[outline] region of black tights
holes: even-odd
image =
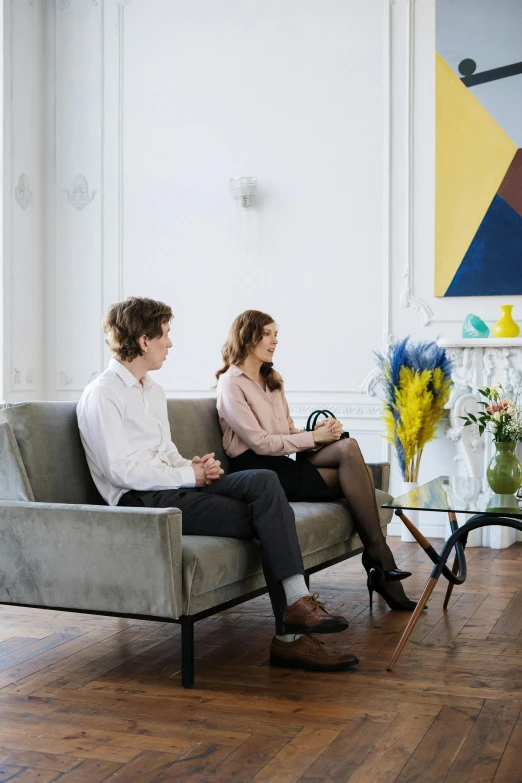
[[[309,458],[311,463],[318,468],[321,475],[330,488],[346,499],[352,511],[357,532],[370,558],[376,561],[386,570],[394,569],[397,565],[382,533],[371,472],[365,463],[357,441],[351,438],[340,440],[325,446]],[[399,600],[404,597],[404,590],[399,582],[387,582],[390,593]]]

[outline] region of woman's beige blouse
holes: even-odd
[[[236,457],[249,449],[260,455],[280,456],[316,448],[312,432],[290,432],[295,429],[290,413],[287,401],[283,390],[264,390],[253,380],[247,376],[236,366],[232,365],[219,379],[217,386],[217,407],[223,435],[223,444],[226,454],[230,457]]]

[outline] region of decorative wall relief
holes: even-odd
[[[60,0],[60,6],[61,10],[65,10],[70,6],[71,0]],[[95,6],[99,5],[98,4],[98,0],[90,0],[91,4]]]
[[[401,307],[410,307],[421,317],[423,326],[429,326],[433,318],[433,313],[428,304],[418,297],[414,296],[411,289],[412,265],[411,261],[407,264],[403,274],[403,283],[400,298]]]
[[[522,29],[522,4],[517,2],[499,4],[497,0],[437,0],[436,121],[436,215],[435,238],[435,296],[481,296],[522,294],[522,134],[519,108],[522,101],[522,67],[519,42],[510,31]]]
[[[100,370],[96,370],[92,372],[88,379],[88,383],[90,383],[100,374],[99,371]]]
[[[62,371],[61,370],[59,375],[60,379],[60,384],[62,387],[71,385],[73,379],[69,376],[68,376],[66,372]]]
[[[318,403],[300,404],[290,404],[290,412],[292,417],[308,417],[311,413],[320,408],[324,407],[333,413],[336,418],[379,418],[382,412],[382,407],[380,404],[376,405],[368,404],[324,404]]]
[[[373,397],[376,396],[376,388],[379,383],[380,376],[380,372],[378,368],[374,368],[368,375],[360,385],[360,391],[363,393]]]
[[[439,340],[439,344],[446,348],[447,354],[453,363],[452,378],[454,385],[446,407],[450,413],[450,427],[445,435],[458,446],[455,461],[460,475],[483,476],[487,465],[492,457],[491,441],[480,438],[475,426],[464,426],[461,417],[472,413],[476,415],[478,408],[478,389],[500,382],[508,396],[516,396],[522,377],[522,348],[515,345],[501,348],[485,346],[463,347],[467,344],[472,344],[474,340]],[[494,345],[495,339],[491,337],[490,342]]]
[[[21,370],[16,367],[12,367],[12,379],[11,392],[22,392],[35,390],[35,373],[33,368],[28,368],[27,371]]]
[[[88,182],[82,174],[79,174],[74,178],[71,190],[65,190],[66,197],[69,204],[78,210],[83,209],[92,201],[96,194],[96,189],[89,193],[89,187]]]
[[[26,174],[21,174],[14,191],[15,198],[20,207],[25,211],[32,203],[33,197],[33,193],[30,187],[29,180]]]

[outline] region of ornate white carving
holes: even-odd
[[[461,446],[459,455],[456,461],[460,475],[483,476],[483,458],[484,442],[479,436],[476,426],[464,426],[461,417],[470,414],[476,414],[478,409],[478,399],[476,393],[471,392],[463,394],[456,400],[450,415],[452,425],[446,433],[448,438]]]
[[[520,351],[515,351],[511,348],[493,348],[484,350],[484,373],[485,385],[489,386],[491,385],[495,367],[501,366],[502,375],[499,379],[497,376],[497,382],[500,381],[505,391],[508,396],[516,395],[519,389],[522,378],[522,372],[520,368],[515,366],[516,357],[520,355]]]
[[[91,202],[95,196],[97,191],[95,190],[89,193],[89,187],[88,182],[82,174],[79,174],[74,178],[71,190],[65,190],[66,197],[69,204],[79,210],[81,210]]]
[[[431,322],[433,317],[433,313],[430,307],[421,299],[412,294],[410,281],[411,277],[411,264],[408,263],[403,273],[403,286],[400,297],[400,302],[403,307],[411,307],[422,319],[423,326],[428,326]]]
[[[65,10],[70,6],[71,0],[60,0],[60,6],[61,10]],[[91,0],[91,4],[95,6],[99,5],[98,4],[98,0]]]
[[[96,370],[92,372],[88,379],[88,383],[92,382],[99,374],[99,370]]]
[[[379,418],[382,413],[382,405],[348,404],[331,404],[327,403],[323,405],[319,403],[313,403],[311,404],[290,404],[290,410],[292,417],[307,417],[316,410],[325,408],[332,412],[338,419],[347,418]]]
[[[381,372],[378,368],[374,368],[368,375],[360,385],[360,391],[371,396],[376,396],[376,392],[375,390],[380,378]]]
[[[421,317],[423,326],[427,326],[432,322],[433,312],[426,302],[413,293],[413,263],[414,229],[415,223],[414,206],[415,202],[413,190],[414,180],[414,130],[413,126],[414,106],[413,74],[415,66],[414,59],[414,35],[415,31],[414,16],[414,4],[410,4],[406,0],[405,4],[408,9],[407,42],[407,69],[406,98],[405,102],[406,110],[408,154],[407,163],[407,182],[406,239],[406,263],[402,277],[402,286],[400,296],[400,305],[406,308],[411,307],[413,311]]]
[[[504,345],[500,347],[495,347],[495,339],[491,338],[478,345],[469,340],[469,347],[462,347],[462,343],[452,346],[448,340],[441,340],[440,345],[445,348],[448,356],[453,362],[452,378],[454,385],[446,407],[450,412],[451,425],[446,434],[449,439],[456,443],[458,450],[455,461],[459,474],[478,477],[484,476],[486,467],[492,457],[492,439],[486,436],[480,437],[476,426],[464,426],[461,417],[470,413],[476,414],[480,409],[478,405],[479,400],[478,389],[486,386],[491,387],[496,383],[501,382],[507,395],[512,396],[516,394],[522,378],[522,345]]]
[[[34,384],[34,370],[31,368],[29,368],[26,374],[26,382],[29,386]]]
[[[19,178],[14,192],[16,201],[23,210],[25,210],[32,204],[33,196],[27,175],[22,173]]]
[[[69,386],[72,382],[73,379],[64,371],[60,371],[60,383],[62,387],[65,386]]]
[[[13,381],[15,385],[20,385],[21,381],[21,376],[20,372],[17,368],[13,368]]]

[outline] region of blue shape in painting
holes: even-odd
[[[445,296],[470,296],[515,295],[522,294],[522,217],[496,194],[466,253],[447,291]]]

